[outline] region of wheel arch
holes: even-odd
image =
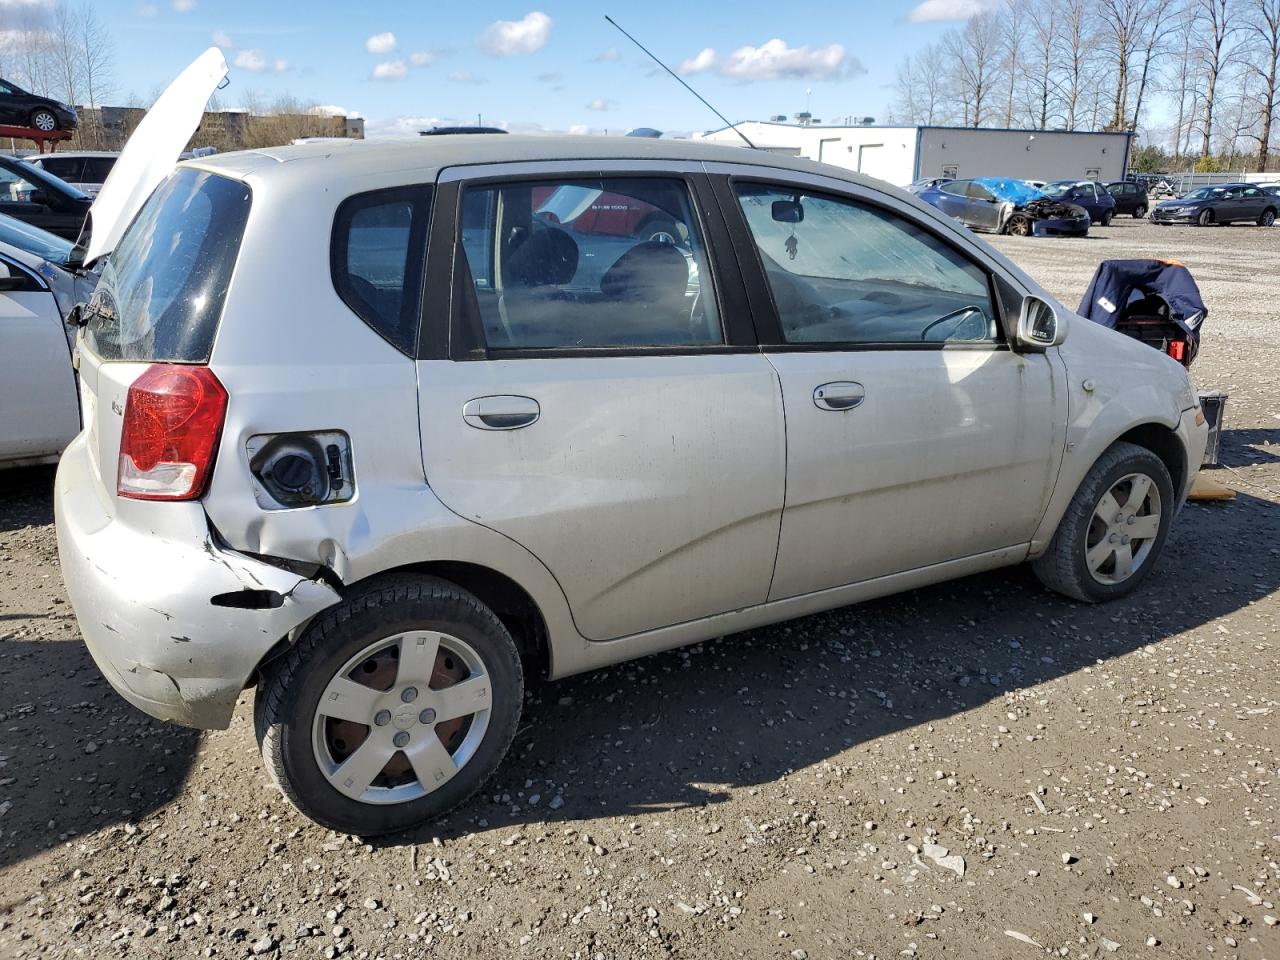
[[[1149,450],[1162,460],[1171,475],[1175,492],[1182,490],[1187,476],[1186,452],[1181,441],[1174,430],[1159,422],[1150,422],[1132,428],[1116,438],[1106,449],[1119,442],[1128,442]]]

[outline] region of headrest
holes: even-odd
[[[646,241],[631,248],[604,274],[600,286],[602,293],[610,299],[652,303],[677,296],[684,296],[688,284],[689,270],[685,257],[671,244],[658,241]]]
[[[578,245],[566,231],[555,227],[537,228],[525,241],[511,253],[507,268],[508,283],[516,286],[533,287],[549,285],[563,285],[569,283],[577,272],[579,256]]]

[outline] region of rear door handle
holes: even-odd
[[[463,417],[466,423],[475,428],[487,430],[511,430],[526,427],[536,422],[540,415],[540,407],[536,400],[528,397],[513,395],[498,395],[476,398],[469,401],[463,406]]]
[[[861,404],[865,398],[865,390],[861,383],[850,381],[837,381],[820,385],[813,390],[813,402],[819,409],[831,411],[843,411],[855,408]]]

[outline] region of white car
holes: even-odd
[[[462,136],[289,146],[182,163],[140,207],[116,204],[127,231],[95,209],[94,255],[112,248],[79,345],[87,425],[61,459],[55,492],[62,573],[89,649],[114,688],[149,714],[201,728],[227,727],[240,692],[256,684],[255,725],[271,776],[303,813],[334,829],[367,835],[408,828],[464,802],[498,766],[517,728],[527,669],[556,677],[905,589],[1030,560],[1047,585],[1085,602],[1123,597],[1151,574],[1203,456],[1207,429],[1185,369],[1139,342],[1075,317],[984,241],[904,192],[849,171],[771,154],[683,141]],[[541,200],[563,185],[585,186],[666,211],[697,267],[694,290],[685,253],[641,236],[625,253],[536,215]],[[602,274],[586,264],[597,254],[615,258]]]
[[[38,167],[78,189],[89,197],[96,197],[113,168],[120,153],[104,151],[60,151],[52,153],[32,155],[22,158],[27,162]]]
[[[97,276],[80,268],[71,242],[7,216],[0,215],[0,468],[53,462],[81,428],[78,392],[71,357],[75,329],[66,323],[75,303],[88,300]]]

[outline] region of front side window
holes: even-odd
[[[965,197],[969,185],[967,182],[959,181],[953,181],[942,184],[938,189],[943,192],[953,195]]]
[[[591,347],[693,346],[725,342],[711,284],[706,250],[686,182],[673,178],[618,177],[515,182],[466,188],[461,204],[457,289],[464,320],[481,329],[484,341],[490,349],[566,349]]]
[[[860,202],[771,185],[737,184],[738,199],[755,240],[781,322],[786,343],[903,344],[994,341],[998,325],[986,273],[920,225],[900,216]]]
[[[970,199],[985,201],[994,200],[994,195],[986,188],[980,184],[976,183],[970,183],[968,189],[968,195]]]
[[[416,345],[420,311],[419,306],[431,196],[430,187],[396,188],[358,195],[345,201],[337,213],[331,245],[331,272],[338,295],[373,330],[404,353],[412,354]]]
[[[25,178],[6,168],[0,167],[0,202],[30,202],[33,195],[41,189],[32,180]]]

